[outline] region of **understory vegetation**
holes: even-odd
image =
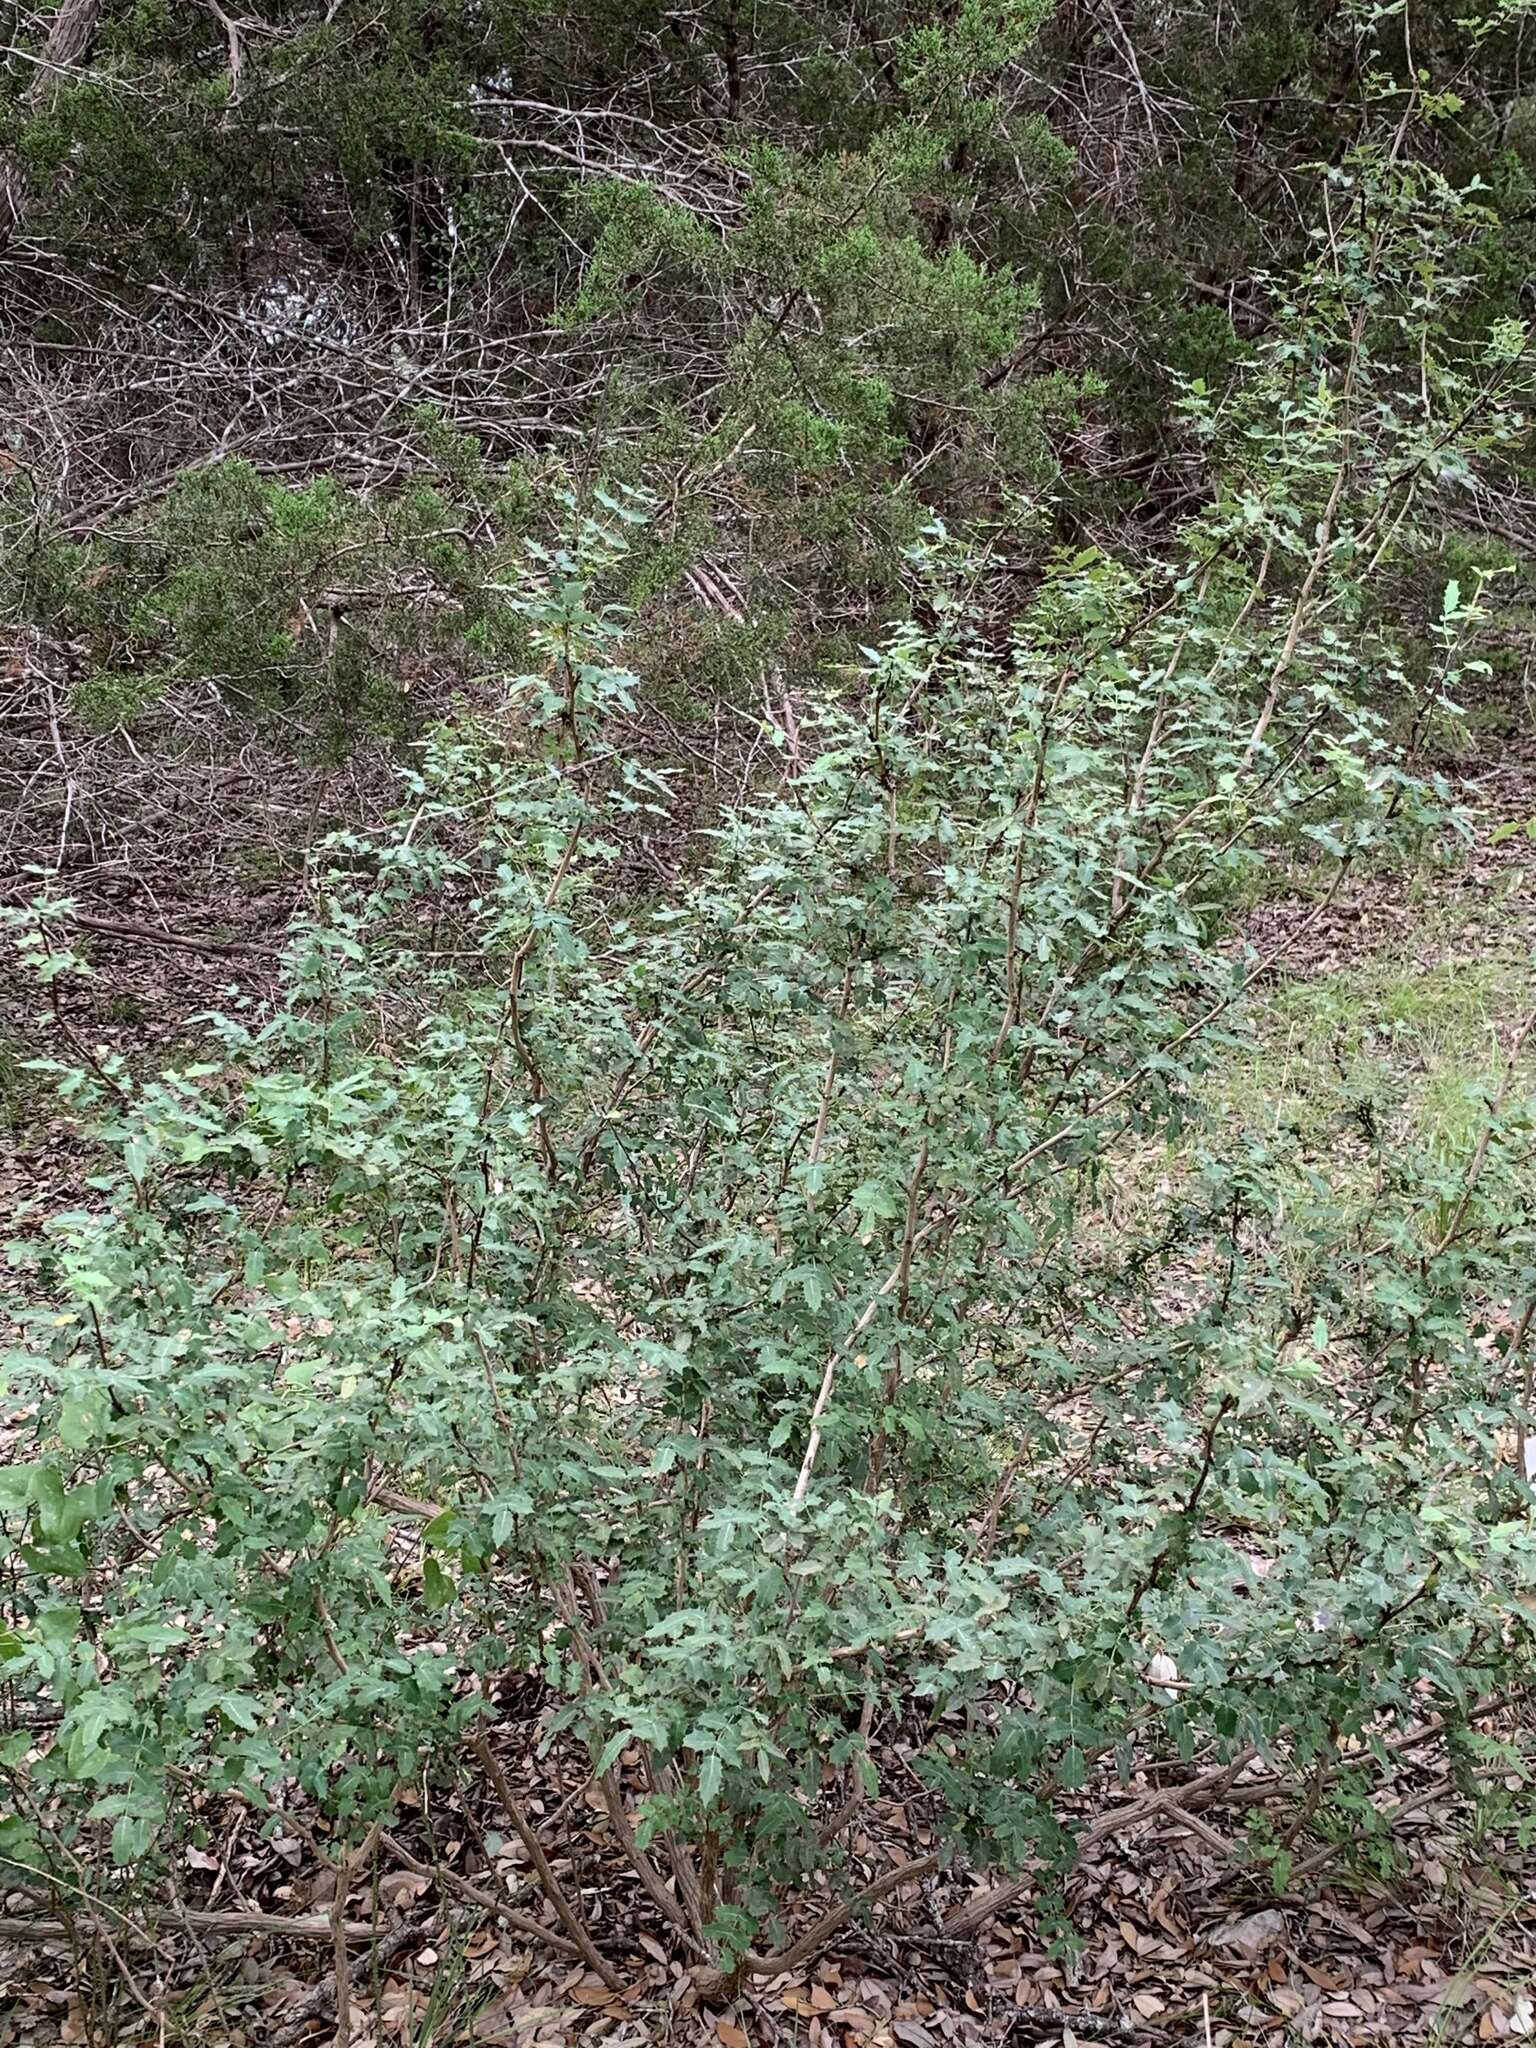
[[[1527,16],[1254,7],[1222,35],[1195,16],[1098,24],[1120,69],[1107,102],[1074,7],[600,9],[576,25],[520,5],[229,15],[66,0],[2,109],[13,425],[0,452],[0,583],[14,628],[16,863],[1,910],[19,973],[0,1047],[0,1128],[67,1151],[69,1184],[16,1185],[0,1331],[0,1926],[112,1981],[101,2029],[166,2025],[177,1945],[240,1913],[205,1885],[235,1824],[319,1870],[324,1982],[291,2024],[353,2040],[389,1870],[635,2010],[645,1957],[687,2013],[736,2011],[880,1925],[948,1954],[1024,1898],[1051,1953],[1075,1954],[1073,1875],[1088,1852],[1162,1816],[1209,1834],[1259,1900],[1403,1876],[1404,1761],[1438,1757],[1435,1791],[1518,1903],[1530,1872],[1536,1625],[1536,999],[1511,866],[1507,930],[1440,959],[1332,957],[1341,912],[1473,843],[1522,860],[1536,819],[1473,819],[1456,766],[1494,715],[1528,730],[1531,105],[1517,89]],[[273,903],[269,939],[169,927],[146,865],[127,910],[92,893],[189,805],[207,808],[206,874]],[[183,1015],[107,998],[110,943],[184,948],[215,963]],[[270,846],[218,838],[220,761],[283,800]],[[434,2006],[399,2038],[469,2041]],[[539,1774],[553,1756],[579,1789],[553,1813]]]

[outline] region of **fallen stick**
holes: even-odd
[[[1002,2034],[1005,2041],[1016,2035],[1060,2037],[1065,2029],[1082,2037],[1133,2042],[1146,2038],[1141,2032],[1116,2014],[1085,2007],[1053,2008],[1042,2004],[1015,2009],[1008,2017]]]
[[[1183,1786],[1137,1796],[1089,1826],[1077,1845],[1080,1852],[1111,1836],[1164,1812],[1184,1816],[1182,1811],[1194,1799],[1208,1804],[1257,1754],[1250,1745],[1229,1762],[1216,1767]],[[983,1892],[952,1912],[944,1921],[942,1931],[949,1936],[973,1935],[1000,1911],[1029,1889],[1035,1878],[1027,1874]]]
[[[139,941],[220,956],[234,955],[271,954],[271,947],[252,941],[233,940],[225,941],[188,934],[169,932],[153,926],[105,919],[73,912],[68,921],[77,928],[110,937],[133,941]]]
[[[277,1938],[333,1940],[336,1931],[330,1916],[322,1914],[292,1917],[258,1912],[222,1911],[189,1911],[160,1911],[149,1916],[144,1926],[126,1922],[127,1938],[147,1947],[154,1944],[145,1926],[164,1930],[183,1927],[202,1932],[235,1936],[254,1935]],[[31,1941],[69,1939],[73,1934],[93,1932],[106,1925],[99,1917],[85,1912],[68,1921],[20,1916],[0,1917],[0,1939]],[[385,1931],[368,1922],[343,1922],[343,1933],[349,1942],[370,1943]]]
[[[281,2029],[272,2036],[271,2048],[289,2048],[306,2034],[313,2022],[330,2016],[337,2004],[337,1983],[334,1973],[322,1980],[300,2000]],[[420,1927],[399,1931],[381,1940],[372,1959],[374,1968],[383,1972],[402,1953],[416,1944],[421,1934]]]
[[[440,1865],[432,1864],[415,1857],[396,1837],[386,1831],[380,1836],[386,1848],[406,1869],[462,1896],[499,1918],[514,1931],[546,1944],[556,1953],[568,1959],[582,1959],[581,1950],[566,1937],[546,1927],[534,1917],[523,1913]]]

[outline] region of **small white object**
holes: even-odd
[[[1174,1660],[1163,1651],[1152,1655],[1146,1670],[1146,1679],[1154,1685],[1165,1688],[1178,1685],[1180,1678],[1179,1670]],[[1168,1691],[1164,1696],[1171,1700],[1175,1695]]]

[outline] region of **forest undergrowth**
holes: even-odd
[[[552,1699],[533,1679],[502,1701],[503,1727],[523,1730],[505,1756],[565,1883],[601,1906],[595,1926],[636,1956],[618,1992],[583,1962],[528,1943],[506,1911],[527,1890],[527,1854],[496,1805],[467,1788],[408,1798],[391,1837],[339,1886],[324,1832],[260,1830],[247,1809],[212,1796],[176,1887],[174,1960],[127,1931],[65,1915],[51,1941],[32,1919],[14,1921],[4,1956],[9,2041],[302,2043],[334,2032],[336,1910],[344,1908],[353,2043],[722,2041],[827,2042],[850,2048],[967,2040],[1444,2042],[1522,2037],[1536,1957],[1524,1778],[1510,1776],[1503,1799],[1468,1798],[1428,1702],[1394,1741],[1391,1767],[1365,1803],[1290,1805],[1255,1761],[1192,1802],[1158,1810],[1159,1772],[1132,1781],[1096,1765],[1070,1800],[1089,1837],[1061,1894],[1026,1885],[986,1924],[946,1934],[944,1917],[973,1897],[947,1873],[910,1880],[889,1895],[875,1924],[849,1923],[823,1953],[755,1987],[748,2001],[698,2011],[691,1978],[670,1958],[668,1928],[620,1858],[579,1751],[537,1740]],[[1468,1147],[1526,1018],[1536,881],[1526,824],[1536,813],[1536,761],[1502,746],[1496,764],[1464,736],[1440,764],[1465,827],[1360,880],[1319,919],[1311,881],[1272,879],[1247,914],[1258,947],[1305,920],[1308,938],[1256,994],[1252,1052],[1208,1081],[1217,1115],[1337,1164],[1347,1151],[1364,1177],[1371,1155],[1361,1118],[1379,1117],[1402,1143]],[[99,1052],[155,1060],[202,1051],[201,1013],[219,989],[270,1001],[268,959],[229,960],[102,934],[77,1019]],[[16,1072],[6,1176],[17,1217],[87,1199],[87,1161],[37,1078]],[[869,1800],[852,1848],[866,1876],[921,1856],[932,1838],[899,1719],[871,1730],[889,1791]],[[1129,1150],[1100,1186],[1094,1233],[1138,1230],[1188,1162],[1179,1143]],[[1029,1475],[1033,1488],[1094,1471],[1102,1408],[1068,1395],[1054,1458]],[[244,908],[187,877],[179,922],[202,930]],[[1527,1718],[1519,1701],[1489,1701],[1468,1730],[1518,1744]],[[1166,1275],[1153,1311],[1176,1326],[1202,1280],[1198,1264]],[[1331,1393],[1348,1399],[1361,1362],[1343,1350],[1325,1362]],[[1023,1534],[1029,1509],[1010,1497],[999,1515]],[[232,846],[207,871],[249,873]],[[12,1917],[36,1912],[25,1889],[2,1902]],[[1183,1681],[1171,1676],[1147,1700],[1154,1715]],[[1245,1573],[1267,1562],[1230,1532]],[[13,1455],[28,1441],[25,1418],[7,1431]],[[1157,1465],[1155,1430],[1135,1450]]]
[[[17,417],[0,450],[4,826],[0,1024],[0,2042],[362,2048],[576,2040],[924,2048],[936,2042],[1451,2043],[1536,2036],[1536,747],[1532,744],[1528,9],[1240,7],[1230,20],[983,0],[555,16],[501,2],[250,18],[70,1],[26,30],[0,110],[0,360]]]

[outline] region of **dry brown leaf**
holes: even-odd
[[[1258,1962],[1274,1946],[1286,1939],[1287,1929],[1285,1918],[1278,1910],[1272,1908],[1254,1913],[1217,1931],[1211,1938],[1217,1945],[1230,1950],[1250,1962]]]

